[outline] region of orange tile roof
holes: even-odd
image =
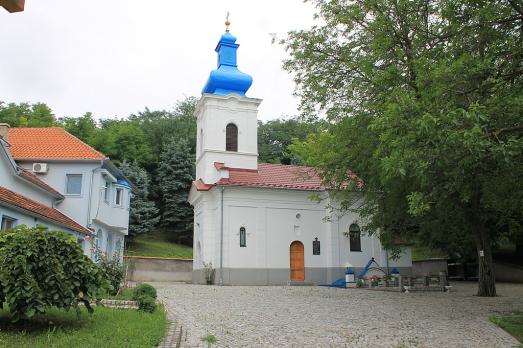
[[[225,169],[229,171],[229,178],[223,178],[218,181],[216,185],[243,186],[266,188],[272,188],[302,190],[315,191],[322,191],[326,189],[321,180],[316,169],[312,167],[262,163],[258,163],[258,170],[252,170],[226,167],[221,163],[215,163],[215,167],[220,170]],[[208,191],[215,185],[207,184],[200,179],[192,182],[198,191]]]
[[[85,160],[101,160],[107,158],[104,155],[64,130],[64,129],[56,127],[48,128],[9,128],[7,140],[10,145],[9,150],[15,160],[29,160],[62,159]]]
[[[91,231],[80,225],[56,209],[44,205],[38,202],[21,195],[1,186],[0,187],[0,205],[2,202],[7,205],[27,211],[31,215],[40,216],[58,224],[84,234],[91,234]]]

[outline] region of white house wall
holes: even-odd
[[[65,228],[59,225],[55,224],[43,219],[40,219],[14,209],[3,206],[0,205],[0,222],[4,215],[9,217],[15,219],[14,227],[24,225],[29,228],[33,228],[39,225],[45,226],[50,230],[64,231],[75,238],[79,243],[84,251],[88,253],[89,245],[88,241],[84,240],[85,236],[84,235],[70,229]]]
[[[92,242],[101,247],[101,251],[106,252],[111,250],[116,251],[118,239],[123,247],[124,236],[128,234],[129,212],[129,199],[130,191],[128,187],[120,186],[124,190],[121,206],[115,206],[115,190],[114,183],[112,183],[108,203],[104,199],[104,190],[106,183],[100,161],[49,161],[48,170],[46,174],[36,174],[39,178],[64,195],[65,199],[54,207],[81,225],[91,229],[96,234],[99,230],[103,230],[103,237],[98,245],[95,238]],[[72,195],[66,194],[66,174],[82,174],[82,187],[80,195]],[[28,170],[32,170],[32,162],[22,162],[18,164]],[[86,255],[92,256],[90,247],[86,245],[85,250]],[[108,239],[113,241],[107,245],[107,236],[113,236]],[[14,190],[21,193],[19,184]],[[31,193],[26,196],[33,198],[35,194]],[[123,258],[123,251],[120,251],[120,258]]]
[[[25,181],[14,174],[12,166],[1,145],[0,146],[0,186],[4,187],[45,205],[51,207],[55,199],[47,192],[37,187],[33,184]]]
[[[48,162],[48,171],[44,174],[35,174],[42,180],[66,197],[63,201],[55,207],[81,225],[87,227],[88,225],[88,212],[89,200],[91,195],[90,182],[94,169],[101,165],[98,160],[97,162],[76,163],[68,162]],[[80,195],[72,195],[66,194],[66,174],[82,174],[82,187]],[[19,162],[19,165],[28,170],[32,170],[32,162]]]

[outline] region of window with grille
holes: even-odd
[[[238,150],[238,129],[236,125],[231,123],[226,126],[226,151],[233,151],[237,152]]]

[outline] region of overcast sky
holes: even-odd
[[[281,67],[285,52],[281,46],[271,44],[271,33],[282,37],[288,30],[306,28],[312,25],[313,7],[298,0],[237,1],[233,0],[212,1],[134,0],[26,0],[25,12],[11,14],[0,8],[0,100],[8,102],[44,102],[52,108],[56,116],[80,116],[90,110],[97,118],[124,117],[148,107],[152,109],[172,109],[176,101],[187,96],[199,96],[210,71],[216,67],[216,55],[214,49],[224,29],[225,13],[230,10],[231,33],[237,37],[239,42],[238,65],[241,70],[253,76],[254,83],[246,96],[264,99],[260,107],[259,119],[265,120],[297,113],[297,101],[292,95],[294,85],[290,76]]]

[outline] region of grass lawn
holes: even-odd
[[[523,318],[523,314],[513,314],[515,315],[500,316],[502,317],[495,316],[490,318],[492,322],[493,322],[497,325],[502,328],[513,336],[522,343],[521,347],[523,347]]]
[[[174,243],[169,240],[169,234],[163,231],[156,231],[151,233],[137,236],[132,239],[126,246],[125,255],[128,256],[149,256],[162,257],[185,258],[192,258],[192,248],[190,247]]]
[[[0,313],[0,347],[35,348],[105,347],[109,348],[116,347],[156,347],[165,335],[167,324],[166,314],[161,306],[152,314],[134,310],[113,309],[96,307],[93,315],[89,315],[84,308],[81,317],[78,319],[74,310],[67,312],[63,310],[51,309],[44,315],[39,315],[32,319],[23,323],[12,324],[7,316],[6,311]]]

